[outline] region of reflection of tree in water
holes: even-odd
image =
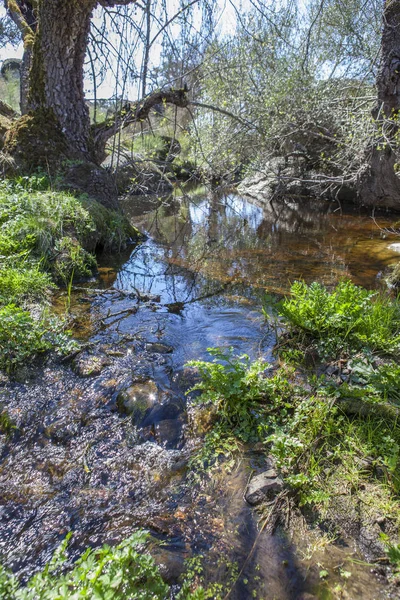
[[[119,274],[119,286],[126,288],[133,285],[142,291],[161,295],[173,302],[186,302],[198,297],[219,292],[227,286],[256,287],[285,290],[294,279],[317,280],[330,284],[349,274],[347,258],[360,236],[371,235],[366,224],[363,231],[359,229],[360,216],[356,221],[351,214],[344,217],[334,213],[336,205],[324,203],[308,203],[305,207],[302,200],[289,199],[280,205],[266,204],[258,206],[232,194],[205,194],[179,198],[159,199],[138,199],[127,207],[134,223],[149,234],[150,240],[136,249]]]

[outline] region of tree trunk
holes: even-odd
[[[157,103],[170,102],[182,107],[187,105],[186,90],[159,90],[132,106],[128,105],[112,119],[103,124],[91,126],[88,109],[84,96],[84,63],[89,35],[92,11],[99,4],[106,7],[128,4],[134,0],[4,0],[9,13],[19,28],[24,42],[25,51],[23,72],[26,76],[29,68],[28,93],[23,95],[22,112],[26,114],[14,122],[5,137],[3,161],[4,170],[12,168],[23,172],[29,172],[39,167],[51,172],[63,172],[68,185],[74,189],[88,193],[108,205],[116,205],[117,187],[111,174],[99,166],[104,159],[107,140],[121,129],[134,122],[146,119],[152,107]]]
[[[28,111],[47,110],[52,112],[59,127],[63,133],[68,146],[75,153],[89,159],[89,136],[90,128],[89,111],[85,103],[83,83],[83,68],[90,27],[91,14],[97,0],[57,0],[43,1],[39,3],[38,16],[38,28],[34,41],[28,100]]]
[[[23,0],[8,0],[7,4],[9,11],[20,28],[25,46],[24,73],[29,69],[28,93],[23,89],[22,113],[26,113],[11,130],[5,145],[5,151],[16,159],[24,169],[53,164],[63,158],[91,160],[91,156],[89,111],[85,103],[83,83],[83,68],[89,33],[92,10],[97,5],[97,0],[37,0],[30,2]]]
[[[377,137],[371,145],[368,152],[368,167],[361,176],[359,190],[360,199],[363,204],[400,210],[400,179],[398,174],[400,170],[399,126],[398,122],[400,107],[400,0],[385,0],[384,5],[380,63],[377,79],[377,105],[372,115],[376,121]]]

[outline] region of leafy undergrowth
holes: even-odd
[[[387,296],[367,291],[348,282],[342,282],[331,292],[318,284],[294,283],[291,295],[277,306],[277,318],[285,331],[278,340],[277,348],[280,355],[280,366],[274,368],[261,360],[251,363],[246,356],[235,357],[231,352],[212,349],[213,362],[197,361],[190,363],[199,369],[202,381],[195,387],[203,393],[195,400],[204,410],[213,408],[213,428],[206,433],[203,447],[192,463],[196,469],[209,469],[233,455],[243,442],[263,442],[266,453],[273,455],[286,482],[301,506],[309,506],[320,519],[337,520],[338,528],[343,515],[335,513],[339,504],[345,512],[360,503],[362,514],[358,509],[357,518],[368,521],[364,525],[380,522],[384,537],[376,533],[377,548],[384,543],[394,556],[400,524],[400,366],[398,362],[400,342],[400,301]]]
[[[66,285],[74,278],[91,276],[97,264],[92,252],[98,247],[120,248],[132,234],[122,215],[111,212],[96,202],[85,197],[78,198],[66,192],[51,191],[47,176],[40,174],[29,178],[21,176],[18,180],[0,182],[0,369],[12,371],[30,356],[44,351],[54,346],[68,350],[69,344],[63,332],[63,324],[50,317],[48,311],[44,309],[52,289],[59,283]]]
[[[115,547],[106,545],[98,549],[87,549],[75,563],[71,569],[66,571],[68,541],[71,535],[68,535],[45,568],[30,579],[26,585],[21,585],[17,578],[0,566],[0,599],[9,600],[72,600],[82,598],[109,600],[166,600],[171,598],[171,589],[162,579],[159,570],[147,549],[149,538],[145,532],[138,531]],[[203,589],[199,588],[192,593],[190,589],[190,583],[186,580],[178,594],[174,596],[177,600],[202,600],[207,597]]]

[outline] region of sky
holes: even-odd
[[[235,3],[236,7],[244,11],[250,7],[249,0],[240,0],[240,3],[235,0],[218,0],[219,8],[218,29],[220,35],[230,34],[234,32],[236,25],[236,19],[235,10],[232,4]],[[115,77],[110,70],[99,87],[97,87],[96,98],[109,98],[122,93],[125,97],[127,96],[132,100],[138,96],[138,90],[136,84],[119,83],[115,81]],[[22,43],[16,48],[10,44],[0,49],[0,63],[8,58],[22,58],[23,52],[23,46]],[[150,54],[150,62],[154,67],[158,64],[161,51],[161,35],[154,44]],[[85,93],[87,98],[94,98],[93,83],[88,75],[84,80],[85,86]],[[177,12],[179,5],[178,0],[166,0],[169,16],[173,15]],[[137,70],[140,70],[143,53],[141,50],[135,54],[135,61]],[[117,47],[119,43],[119,35],[110,31],[109,36],[110,41]],[[200,17],[195,5],[194,10],[194,26],[200,25]],[[93,20],[94,24],[100,26],[101,22],[100,13],[96,10]],[[178,35],[178,25],[170,25],[171,36]],[[4,17],[6,13],[4,6],[0,6],[0,17]],[[152,37],[156,31],[152,30]]]

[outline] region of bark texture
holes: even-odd
[[[28,111],[33,112],[37,110],[49,109],[53,111],[58,125],[66,139],[67,145],[79,156],[89,158],[89,141],[90,129],[89,112],[84,100],[83,77],[83,68],[89,33],[91,16],[97,0],[40,0],[38,8],[38,26],[34,41],[28,100]]]
[[[24,42],[25,52],[22,69],[22,116],[13,123],[5,136],[3,162],[4,169],[28,172],[40,167],[60,173],[60,167],[69,186],[78,191],[86,192],[109,205],[116,205],[117,187],[110,172],[99,167],[104,159],[107,140],[132,122],[145,120],[154,106],[161,103],[172,103],[182,107],[187,105],[186,90],[158,90],[140,102],[128,106],[101,125],[91,126],[88,109],[84,95],[84,63],[89,36],[93,9],[98,5],[106,7],[129,4],[134,0],[4,0],[8,12],[19,28]]]
[[[400,0],[385,0],[384,5],[380,63],[377,79],[377,105],[373,113],[377,126],[378,140],[372,144],[368,151],[368,167],[361,176],[359,188],[359,193],[362,204],[385,207],[400,211],[400,179],[398,174],[400,170],[399,125],[398,121],[400,108]]]

